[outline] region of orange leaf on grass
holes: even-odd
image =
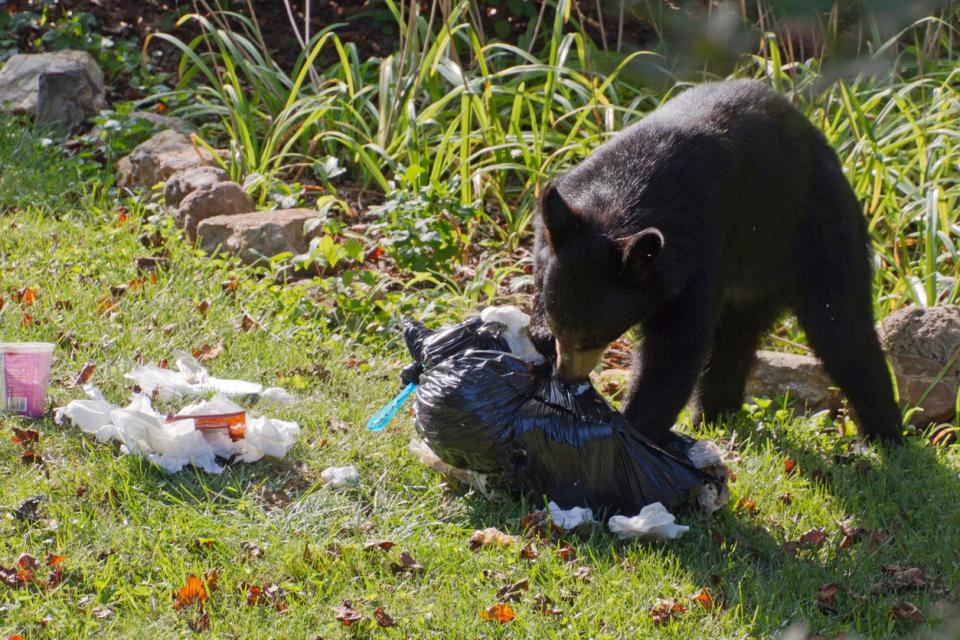
[[[741,497],[738,502],[736,506],[736,510],[739,511],[744,510],[751,514],[755,514],[757,511],[757,506],[754,500],[746,497]]]
[[[212,360],[219,356],[224,350],[224,344],[222,340],[220,340],[215,345],[205,344],[201,347],[192,351],[193,357],[200,361],[207,361]]]
[[[21,324],[24,326],[29,326],[33,324],[33,317],[29,312],[23,311],[21,318]]]
[[[47,554],[45,562],[48,567],[57,567],[61,565],[66,559],[66,555],[61,555]]]
[[[714,600],[708,588],[703,588],[688,598],[698,603],[709,611],[713,609],[714,605]]]
[[[796,461],[788,457],[784,461],[784,474],[790,474],[795,470],[796,466]]]
[[[798,542],[802,544],[817,547],[823,544],[827,538],[827,536],[824,529],[821,528],[817,529],[812,529],[801,535]]]
[[[21,429],[17,427],[12,427],[13,434],[11,439],[15,444],[24,445],[34,444],[39,442],[40,435],[38,431],[27,429]]]
[[[921,610],[915,605],[907,601],[900,601],[891,606],[889,615],[894,620],[908,620],[920,623],[924,621],[924,616]]]
[[[208,592],[202,581],[196,575],[188,575],[186,583],[174,596],[173,608],[178,610],[198,602],[203,604],[208,598]]]
[[[492,544],[497,544],[503,546],[510,546],[517,540],[515,536],[508,535],[496,528],[492,527],[481,530],[475,530],[472,535],[469,541],[469,545],[470,550],[475,551],[482,547]]]
[[[37,297],[35,290],[30,287],[26,287],[17,291],[13,296],[15,302],[24,306],[28,306],[32,304],[36,301]]]
[[[506,603],[498,603],[488,607],[480,612],[480,618],[483,620],[494,621],[503,624],[509,623],[516,618],[516,614],[510,605]]]

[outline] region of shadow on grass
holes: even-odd
[[[848,519],[844,522],[820,523],[828,537],[823,544],[793,547],[783,541],[799,537],[786,535],[787,524],[768,512],[753,517],[730,504],[709,519],[689,509],[676,512],[680,521],[695,526],[678,542],[618,542],[600,524],[582,532],[569,532],[561,538],[574,543],[583,562],[589,564],[620,559],[631,544],[649,548],[681,565],[692,582],[710,588],[715,598],[729,608],[737,607],[753,634],[759,637],[777,636],[788,623],[798,623],[809,630],[833,635],[846,628],[869,637],[899,636],[913,625],[890,620],[890,608],[896,601],[907,600],[919,606],[933,627],[941,624],[940,633],[958,620],[956,606],[948,606],[944,593],[957,587],[960,573],[954,563],[960,555],[960,483],[955,473],[938,460],[937,452],[914,440],[893,448],[872,447],[853,453],[826,453],[811,449],[788,430],[756,431],[754,424],[731,425],[741,442],[749,436],[758,450],[771,440],[774,450],[797,461],[797,471]],[[545,508],[522,498],[493,502],[471,493],[465,497],[471,525],[477,528],[495,526],[510,533],[521,534],[520,519],[529,512]],[[928,579],[927,589],[871,593],[871,588],[884,579],[883,565],[922,568]],[[840,591],[834,603],[826,607],[817,599],[820,585],[840,584]],[[844,524],[855,530],[851,544],[841,547]]]

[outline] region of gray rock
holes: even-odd
[[[746,397],[773,397],[787,395],[789,400],[812,411],[835,410],[840,407],[841,394],[831,389],[833,384],[817,358],[810,356],[761,350],[757,354],[757,363],[747,383]]]
[[[95,113],[106,106],[103,74],[93,57],[86,52],[67,50],[50,53],[22,54],[15,55],[9,59],[0,71],[0,110],[18,113],[36,115],[40,88],[40,76],[44,74],[61,73],[69,73],[87,78],[91,86],[89,107]]]
[[[219,216],[206,219],[199,224],[197,234],[201,248],[212,254],[218,251],[226,251],[239,255],[244,262],[252,264],[260,260],[262,256],[271,257],[285,252],[302,253],[308,249],[309,239],[304,233],[304,223],[316,217],[317,211],[302,208],[258,212],[228,216]]]
[[[130,155],[117,162],[118,184],[119,188],[150,187],[166,180],[175,173],[186,169],[210,165],[213,156],[206,150],[194,146],[186,136],[173,130],[166,130],[155,135],[135,148]]]
[[[252,199],[239,184],[232,182],[218,182],[201,186],[185,197],[180,204],[179,211],[180,218],[188,236],[192,239],[196,237],[198,225],[204,220],[214,217],[229,217],[234,215],[253,211],[254,207]]]
[[[52,126],[67,130],[71,129],[95,116],[98,112],[98,89],[85,70],[72,69],[67,71],[47,72],[40,74],[36,118],[36,122],[41,125]]]
[[[207,166],[186,169],[178,172],[169,177],[166,181],[164,192],[165,202],[170,207],[177,208],[185,197],[200,187],[226,181],[228,177],[227,173],[218,167]]]
[[[881,344],[892,362],[902,407],[922,406],[924,412],[913,415],[912,423],[922,424],[952,421],[955,415],[955,404],[960,381],[960,306],[923,307],[911,306],[892,313],[878,327]],[[940,382],[931,388],[940,373],[945,373]],[[921,404],[921,399],[929,388],[929,393]]]

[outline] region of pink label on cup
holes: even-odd
[[[52,353],[17,353],[5,352],[0,359],[0,371],[3,377],[1,386],[6,410],[13,413],[22,414],[37,419],[43,413],[52,357]]]

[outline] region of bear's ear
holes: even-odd
[[[541,196],[539,206],[541,218],[551,246],[557,248],[569,239],[578,235],[582,227],[582,222],[578,215],[571,209],[560,193],[557,187],[551,183],[546,186]]]
[[[655,260],[665,244],[664,236],[658,228],[650,227],[618,241],[622,249],[621,278],[628,283],[634,286],[643,286],[649,283],[654,273]]]

